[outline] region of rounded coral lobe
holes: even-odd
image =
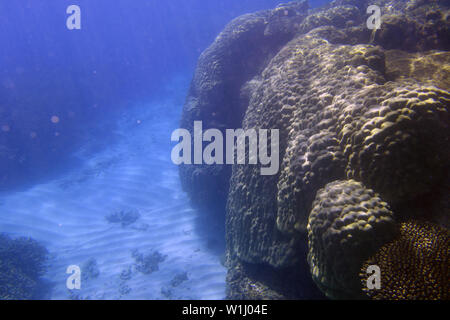
[[[318,191],[308,222],[308,240],[309,246],[308,261],[313,279],[326,295],[332,298],[360,298],[358,271],[361,264],[369,255],[395,236],[397,230],[392,211],[389,207],[373,190],[367,189],[360,183],[352,180],[330,182],[322,189]]]

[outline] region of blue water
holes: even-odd
[[[45,276],[52,290],[44,297],[54,299],[85,298],[102,299],[220,299],[225,297],[225,268],[221,265],[220,241],[210,235],[197,233],[195,225],[198,218],[179,185],[177,169],[170,161],[170,134],[178,125],[181,110],[198,57],[211,43],[229,21],[242,14],[275,7],[280,0],[106,0],[12,1],[0,0],[0,231],[13,235],[29,236],[43,243],[50,252],[49,268]],[[74,293],[67,290],[65,269],[69,264],[82,265],[91,260],[95,259],[98,272],[85,281],[81,290]],[[147,251],[156,250],[166,257],[159,265],[159,271],[147,275],[137,270],[131,250]],[[140,219],[125,226],[109,223],[104,217],[121,210],[139,212]],[[66,29],[67,7],[73,3],[81,8],[81,30]],[[180,286],[170,287],[171,279],[185,272],[188,278]],[[128,279],[120,276],[130,268],[134,271]],[[310,1],[313,7],[329,1]]]

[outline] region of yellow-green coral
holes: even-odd
[[[363,290],[371,299],[405,299],[446,300],[450,299],[449,259],[450,241],[450,231],[435,224],[419,221],[408,221],[401,225],[399,237],[383,246],[363,264],[360,275]],[[381,289],[368,289],[367,284],[368,273],[366,271],[369,265],[376,265],[380,268],[381,282]]]
[[[397,231],[392,212],[386,202],[382,201],[372,190],[364,188],[362,184],[353,180],[337,181],[327,184],[324,188],[319,190],[310,215],[307,227],[309,248],[308,261],[313,279],[319,287],[328,297],[337,299],[348,298],[358,298],[362,296],[359,287],[358,271],[361,264],[369,255],[373,253],[387,241],[393,239]]]
[[[240,263],[272,267],[278,276],[291,266],[304,273],[298,277],[310,276],[304,266],[307,250],[315,282],[330,297],[363,297],[358,276],[361,263],[392,237],[399,225],[393,222],[393,214],[399,222],[412,218],[421,218],[448,226],[449,149],[448,145],[449,129],[450,83],[447,76],[450,58],[448,42],[449,21],[446,7],[439,1],[422,1],[407,7],[408,1],[376,0],[386,20],[370,42],[371,32],[366,23],[368,0],[335,1],[324,8],[309,11],[303,20],[303,12],[287,13],[281,9],[246,17],[229,25],[225,34],[235,29],[246,19],[254,19],[252,38],[251,55],[243,56],[234,41],[223,42],[227,37],[221,37],[202,55],[183,114],[183,126],[198,120],[224,128],[275,128],[279,130],[280,171],[275,176],[259,176],[259,166],[236,165],[228,172],[221,167],[209,168],[181,168],[183,187],[200,203],[210,203],[219,208],[217,199],[227,199],[226,231],[227,251],[230,257],[229,274],[233,275]],[[249,275],[248,270],[241,269],[243,277],[229,277],[229,297],[245,298]],[[273,31],[293,37],[290,41],[273,45],[266,42],[273,35]],[[349,189],[351,195],[341,194],[336,204],[325,196],[335,188]],[[359,208],[367,196],[374,200],[365,208],[386,218],[386,231],[380,218]],[[218,58],[227,73],[207,72]],[[267,288],[281,294],[276,280]],[[264,290],[258,290],[264,297],[275,297]],[[294,289],[302,280],[285,285]],[[249,39],[242,34],[242,44]],[[230,79],[234,86],[224,85]],[[324,195],[316,193],[323,187]],[[229,53],[236,54],[231,60]],[[310,239],[308,249],[307,232]]]

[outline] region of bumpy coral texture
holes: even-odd
[[[307,227],[309,247],[308,260],[314,280],[326,295],[332,298],[357,298],[359,294],[359,282],[358,273],[361,262],[387,241],[391,240],[396,235],[396,226],[392,212],[386,202],[382,201],[378,195],[371,190],[364,187],[361,183],[351,180],[331,182],[317,192]]]
[[[371,299],[420,300],[446,300],[450,299],[450,281],[449,277],[450,263],[450,231],[437,225],[421,221],[408,221],[401,225],[400,237],[386,244],[363,264],[360,275],[363,290]],[[379,265],[381,280],[380,289],[369,289],[367,285],[368,275],[367,270],[370,265]]]
[[[364,256],[358,251],[369,247],[365,254],[372,254],[392,237],[392,228],[382,228],[375,213],[380,208],[382,216],[400,222],[413,218],[420,218],[448,228],[450,169],[449,129],[450,85],[448,74],[450,63],[448,32],[450,23],[448,6],[443,1],[337,0],[323,8],[308,11],[294,6],[280,7],[274,10],[242,17],[231,23],[201,58],[183,114],[183,122],[189,128],[193,119],[207,121],[207,127],[255,129],[279,129],[280,172],[272,176],[261,176],[259,165],[233,165],[232,170],[220,166],[183,168],[180,175],[186,190],[196,202],[206,199],[226,199],[226,230],[229,297],[246,298],[245,289],[250,284],[263,283],[267,297],[301,297],[292,288],[311,276],[305,260],[309,252],[313,280],[329,296],[335,298],[362,296],[357,277]],[[357,227],[347,246],[340,248],[341,232],[330,233],[328,227],[316,224],[318,218],[330,214],[330,227],[341,213],[329,213],[321,203],[344,209],[343,199],[356,209],[365,201],[360,196],[374,198],[365,217],[377,221],[367,232],[377,234],[371,239]],[[367,7],[372,4],[379,5],[386,18],[385,28],[374,32],[366,27]],[[243,56],[234,48],[253,36],[249,55]],[[322,199],[321,188],[341,195],[335,204]],[[281,274],[290,268],[300,269],[297,280],[287,281]],[[271,268],[270,272],[259,274],[243,266],[250,265]],[[350,253],[350,258],[334,256],[331,247]],[[278,284],[263,278],[279,274]],[[282,41],[273,42],[273,34],[284,35]],[[352,197],[344,195],[348,187],[355,193]],[[238,79],[237,87],[225,85]],[[355,209],[354,220],[359,221],[359,211]],[[226,57],[226,51],[234,55],[231,60]],[[259,54],[265,58],[251,60]],[[282,292],[295,292],[288,296]]]
[[[202,121],[204,131],[210,128],[220,129],[224,134],[225,129],[240,128],[243,116],[247,107],[252,85],[247,82],[262,71],[265,66],[281,47],[293,37],[294,31],[294,25],[299,23],[304,17],[306,4],[302,2],[297,2],[282,6],[275,10],[267,10],[241,16],[230,22],[210,46],[200,56],[184,107],[180,125],[193,133],[193,123],[197,120]],[[229,165],[196,165],[180,165],[180,176],[183,188],[187,191],[194,205],[203,211],[223,213],[226,201],[231,170]]]
[[[395,205],[415,199],[443,182],[448,170],[448,148],[444,147],[448,139],[448,110],[450,95],[444,90],[412,81],[400,80],[394,83],[384,81],[385,56],[382,49],[368,45],[349,46],[343,45],[332,45],[310,33],[292,41],[282,49],[263,73],[263,81],[253,95],[243,123],[244,128],[278,128],[280,132],[280,154],[282,161],[279,175],[268,177],[260,177],[256,166],[234,166],[229,194],[227,223],[232,236],[228,242],[241,258],[251,262],[265,262],[278,266],[293,263],[299,257],[298,250],[316,192],[328,182],[339,179],[352,178],[365,183]]]

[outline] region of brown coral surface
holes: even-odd
[[[179,169],[182,184],[196,206],[205,214],[215,214],[225,220],[227,248],[228,298],[251,299],[317,298],[321,296],[317,288],[330,298],[361,298],[358,274],[362,262],[391,240],[400,223],[411,218],[426,220],[448,229],[450,176],[449,119],[450,96],[449,7],[447,1],[337,0],[322,8],[309,10],[305,2],[291,2],[270,10],[242,16],[231,22],[200,58],[183,111],[181,126],[191,131],[195,120],[202,120],[204,129],[279,129],[279,173],[266,176],[260,174],[261,165],[184,165]],[[383,12],[381,30],[369,30],[366,25],[368,5],[378,4]],[[345,233],[337,226],[344,218]],[[340,196],[328,198],[329,192]]]
[[[363,265],[360,273],[363,291],[373,299],[425,299],[446,300],[450,299],[450,281],[449,277],[450,263],[450,233],[448,229],[432,224],[421,221],[409,221],[402,224],[399,237],[380,248],[377,253],[368,259]],[[368,275],[365,270],[371,265],[377,265],[380,269],[381,280],[380,289],[368,289],[367,282]]]

